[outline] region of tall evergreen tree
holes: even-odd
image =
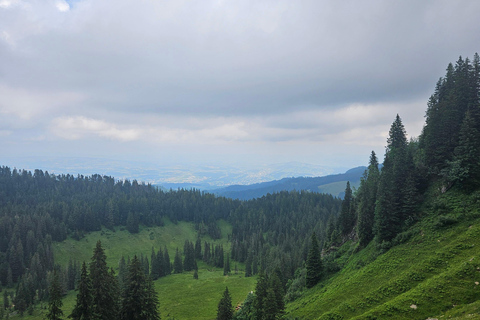
[[[255,290],[255,295],[254,306],[256,317],[256,319],[263,319],[263,318],[265,314],[265,307],[268,291],[268,278],[262,273],[264,272],[260,272],[257,282]]]
[[[59,278],[58,274],[54,269],[52,281],[49,288],[49,301],[48,312],[46,316],[48,320],[58,320],[62,319],[63,313],[62,309],[61,309],[63,305],[62,300],[62,287]]]
[[[347,182],[345,191],[345,195],[342,204],[341,211],[339,216],[338,221],[342,235],[348,235],[352,230],[354,226],[355,222],[355,215],[353,205],[353,196],[349,181]]]
[[[377,198],[377,204],[375,208],[375,232],[379,242],[386,241],[391,241],[400,231],[405,218],[404,213],[405,196],[404,192],[406,185],[407,178],[411,172],[409,172],[410,164],[407,155],[407,144],[406,133],[401,119],[398,114],[395,120],[390,128],[384,163],[380,177]]]
[[[183,271],[183,265],[180,253],[178,248],[177,247],[176,252],[174,259],[174,272],[175,274],[184,272]]]
[[[165,275],[170,275],[172,271],[171,263],[167,247],[165,245],[164,250],[164,265]]]
[[[158,297],[154,287],[154,283],[150,277],[146,277],[145,286],[145,292],[146,300],[144,306],[143,314],[144,318],[142,319],[151,320],[160,320],[160,315],[158,311],[159,303]]]
[[[372,151],[369,162],[369,165],[362,178],[357,197],[358,201],[358,213],[357,232],[359,240],[361,246],[365,246],[372,240],[374,235],[373,232],[374,219],[376,199],[380,174],[378,166],[378,161],[375,152]]]
[[[90,265],[90,275],[92,286],[92,300],[93,298],[92,311],[94,317],[100,320],[114,320],[118,319],[118,284],[115,277],[109,270],[106,263],[106,256],[99,240],[97,242]]]
[[[143,307],[146,301],[144,286],[145,284],[145,275],[140,261],[135,254],[128,267],[128,271],[126,285],[123,294],[122,306],[120,314],[122,320],[138,320],[143,319]]]
[[[233,311],[232,300],[230,294],[228,290],[228,287],[226,287],[225,292],[224,290],[223,296],[218,305],[217,314],[216,320],[229,320],[233,319]]]
[[[311,235],[311,242],[310,247],[307,258],[306,265],[306,285],[309,289],[314,286],[321,280],[323,269],[319,247],[317,238],[315,232]]]
[[[230,265],[230,257],[228,253],[226,256],[226,262],[224,264],[224,275],[226,275],[231,272]]]
[[[92,307],[92,295],[91,293],[92,289],[89,275],[88,274],[86,264],[87,263],[83,262],[81,270],[81,274],[80,279],[77,286],[78,290],[76,301],[76,303],[72,312],[68,317],[76,320],[93,320]]]

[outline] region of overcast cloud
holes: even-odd
[[[418,136],[422,127],[428,98],[449,62],[455,62],[459,56],[468,57],[479,51],[480,27],[478,20],[480,1],[271,1],[55,0],[0,0],[0,154],[11,157],[30,155],[88,156],[133,159],[148,158],[159,163],[184,159],[202,162],[233,162],[266,163],[300,161],[329,166],[350,167],[366,164],[370,151],[375,150],[382,159],[388,130],[397,113],[402,117],[409,136]]]

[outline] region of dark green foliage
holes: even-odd
[[[379,178],[380,174],[378,166],[378,161],[375,152],[372,151],[369,162],[369,165],[361,180],[361,184],[358,190],[357,195],[358,220],[357,223],[357,233],[359,240],[361,246],[366,246],[373,238],[373,231],[375,208]]]
[[[92,297],[93,301],[92,306],[92,312],[97,319],[104,320],[114,320],[118,319],[118,303],[119,299],[118,294],[118,284],[113,272],[108,269],[106,262],[106,256],[99,240],[95,247],[90,266],[90,275],[92,286]]]
[[[233,319],[233,310],[232,301],[229,291],[228,293],[228,288],[227,286],[224,292],[222,298],[219,302],[217,311],[217,315],[216,319],[219,320],[229,320]]]
[[[201,246],[202,246],[200,237],[198,237],[195,243],[195,259],[199,260],[203,259],[202,258]]]
[[[354,201],[349,181],[346,185],[344,200],[343,198],[340,214],[338,218],[338,221],[342,235],[346,236],[351,232],[354,226],[355,220]]]
[[[381,173],[377,198],[377,204],[375,210],[375,232],[379,242],[386,241],[390,241],[400,232],[405,219],[406,219],[404,207],[405,201],[405,188],[408,175],[409,177],[412,159],[408,157],[406,133],[401,119],[398,114],[390,129],[383,168]]]
[[[128,267],[127,281],[123,293],[122,306],[120,314],[122,320],[138,320],[143,319],[143,309],[146,301],[145,288],[145,276],[141,262],[135,255]]]
[[[230,257],[228,253],[226,256],[226,260],[224,264],[224,272],[223,270],[224,275],[226,275],[231,272],[230,265]]]
[[[182,273],[183,271],[183,265],[180,253],[178,248],[177,247],[176,252],[174,259],[173,272],[177,274],[178,273]]]
[[[194,269],[195,263],[195,251],[194,244],[186,239],[186,241],[184,245],[184,255],[183,270],[188,271],[190,271]]]
[[[88,274],[87,268],[85,262],[83,262],[81,270],[81,274],[80,279],[77,286],[78,287],[78,291],[76,299],[76,303],[72,312],[68,317],[77,320],[93,320],[92,305],[93,301],[92,296],[92,287],[91,280]]]
[[[172,271],[172,268],[170,259],[167,247],[165,245],[164,250],[164,274],[166,275],[170,275]]]
[[[256,316],[256,319],[262,319],[265,315],[265,310],[267,299],[266,301],[269,287],[268,282],[268,278],[261,272],[258,277],[258,278],[255,291],[255,295],[254,308]]]
[[[267,293],[267,305],[270,305],[274,307],[272,311],[266,311],[267,314],[269,314],[274,317],[270,319],[279,319],[283,316],[285,312],[284,294],[284,289],[280,279],[275,271],[269,278],[269,286],[272,293],[273,291],[273,297],[269,297],[269,293]]]
[[[9,309],[10,307],[9,295],[7,290],[4,290],[3,297],[3,308],[5,309]]]
[[[447,179],[453,184],[458,184],[466,190],[472,190],[480,185],[480,137],[479,132],[476,127],[476,123],[471,113],[472,112],[467,112],[460,128],[459,141],[457,146],[454,151],[453,161],[447,161],[447,167],[442,172]]]
[[[46,317],[49,320],[58,320],[62,319],[63,313],[62,309],[61,309],[63,305],[62,300],[62,290],[61,285],[58,274],[54,270],[51,283],[49,289],[49,300],[48,311]]]
[[[138,216],[137,214],[133,212],[129,212],[126,223],[126,227],[129,232],[132,233],[138,233],[139,231],[139,221]]]
[[[320,251],[317,238],[315,232],[311,235],[311,241],[307,259],[306,264],[306,287],[310,288],[316,285],[321,279],[323,270]]]

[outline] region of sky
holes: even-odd
[[[397,113],[401,117],[409,137],[417,137],[422,129],[427,101],[440,77],[444,75],[447,64],[480,51],[479,1],[356,1],[312,1],[134,0],[0,0],[0,159],[23,157],[90,157],[154,162],[162,165],[180,163],[264,165],[294,161],[333,167],[353,167],[366,164],[373,149],[382,161],[389,128]]]

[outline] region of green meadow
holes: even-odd
[[[227,285],[232,296],[232,301],[235,306],[241,303],[250,291],[254,290],[256,281],[255,277],[244,278],[244,265],[231,261],[232,274],[223,276],[223,269],[213,268],[200,261],[198,265],[198,280],[193,279],[193,272],[185,272],[181,274],[174,274],[158,279],[155,284],[160,304],[160,312],[162,319],[211,319],[215,317],[218,303],[223,293]],[[122,255],[126,257],[142,254],[150,259],[152,246],[156,250],[161,247],[167,246],[172,262],[177,248],[182,251],[185,240],[194,241],[198,238],[193,223],[181,222],[174,224],[167,220],[164,227],[143,227],[138,234],[131,234],[127,231],[118,228],[114,231],[106,229],[88,234],[82,239],[78,241],[70,238],[60,243],[53,243],[56,263],[64,266],[68,264],[69,259],[75,259],[80,262],[85,261],[90,261],[96,241],[100,240],[107,256],[108,265],[118,270],[118,262]],[[225,251],[229,251],[228,235],[231,231],[231,226],[223,220],[218,222],[223,238],[214,241],[208,236],[201,237],[202,241],[206,241],[216,244],[223,244]],[[23,317],[15,313],[10,314],[11,319],[39,320],[44,319],[45,309],[48,303],[44,302],[36,305],[32,315],[25,313]],[[71,291],[63,298],[63,309],[65,317],[69,315],[74,306],[76,298],[76,291]],[[0,301],[3,306],[3,294],[0,294]],[[239,273],[234,272],[236,265]]]

